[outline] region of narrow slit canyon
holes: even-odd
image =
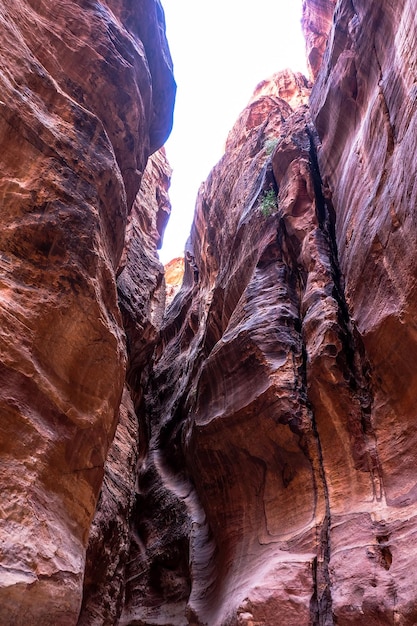
[[[169,195],[171,168],[163,148],[172,128],[176,88],[163,8],[159,0],[0,0],[0,348],[0,626],[417,626],[417,616],[417,358],[417,5],[415,0],[302,0],[302,20],[309,76],[285,69],[260,82],[228,135],[224,154],[199,189],[191,232],[182,259],[173,260],[164,271],[157,254],[171,210]]]

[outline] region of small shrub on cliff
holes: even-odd
[[[260,202],[260,211],[264,217],[268,217],[277,211],[278,207],[277,198],[275,193],[273,189],[264,192]]]
[[[272,154],[277,146],[278,140],[277,138],[270,138],[265,141],[264,146],[265,151],[268,156]]]

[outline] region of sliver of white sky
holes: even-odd
[[[306,74],[305,47],[300,25],[302,0],[259,0],[252,2],[237,0],[162,0],[166,19],[168,40],[173,60],[177,91],[173,130],[166,144],[167,155],[173,170],[170,192],[172,211],[159,255],[163,263],[181,255],[190,230],[198,188],[222,155],[227,135],[242,110],[248,102],[257,84],[277,71],[288,67]]]

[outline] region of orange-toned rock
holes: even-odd
[[[53,2],[45,0],[4,0],[0,5],[1,74],[0,79],[0,195],[2,202],[0,242],[1,290],[0,438],[1,454],[0,479],[0,623],[5,624],[75,625],[81,604],[86,544],[103,476],[103,465],[116,428],[125,377],[126,359],[125,337],[117,296],[115,276],[125,242],[125,227],[150,151],[161,144],[170,130],[175,89],[159,2],[147,1],[131,3],[117,0],[97,3]]]
[[[164,266],[166,287],[166,294],[167,306],[171,303],[175,296],[178,292],[182,284],[184,273],[184,257],[179,257],[171,260]]]

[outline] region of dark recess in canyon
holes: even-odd
[[[414,626],[417,622],[417,578],[413,548],[417,525],[417,491],[415,407],[417,402],[417,188],[415,139],[417,135],[417,9],[414,0],[303,0],[303,24],[310,78],[285,70],[260,83],[229,134],[224,155],[200,188],[192,230],[184,255],[167,269],[167,307],[164,270],[157,255],[170,209],[168,192],[171,170],[162,146],[171,129],[175,87],[162,6],[158,0],[0,0],[0,184],[1,350],[0,373],[0,623],[5,625],[74,626],[277,626]]]

